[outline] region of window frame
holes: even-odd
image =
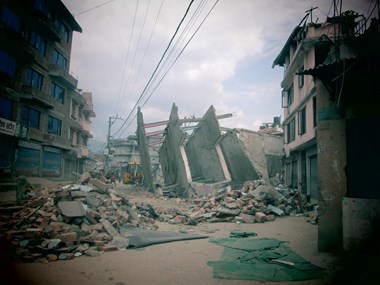
[[[286,143],[290,143],[294,141],[295,139],[295,132],[296,134],[295,125],[295,117],[293,117],[286,125],[287,132],[286,137]]]
[[[54,49],[53,52],[52,59],[53,63],[61,68],[66,71],[67,69],[67,67],[68,61],[66,57],[56,49]]]
[[[63,38],[66,43],[69,43],[70,37],[69,29],[61,20],[57,19],[55,22],[55,26],[57,30],[61,33]]]
[[[50,91],[50,95],[54,100],[63,105],[65,101],[65,89],[59,85],[53,82],[52,83]]]
[[[50,134],[61,136],[62,126],[62,120],[60,120],[54,117],[49,115],[48,118],[48,127],[47,131],[49,135]]]
[[[306,132],[306,123],[307,119],[306,114],[306,106],[304,106],[298,113],[298,134],[301,135],[305,134]]]
[[[31,128],[40,129],[41,113],[41,112],[29,107],[24,107],[23,110],[23,122],[24,126],[27,126]]]
[[[4,50],[0,50],[0,72],[5,74],[11,78],[15,78],[16,77],[16,73],[17,63],[15,58],[10,55],[5,51]]]
[[[27,84],[32,87],[39,90],[42,90],[44,77],[43,75],[34,69],[30,67],[28,67],[27,74]]]
[[[304,66],[303,66],[299,69],[298,78],[298,87],[301,88],[304,86],[304,76],[303,72],[304,70]]]
[[[293,83],[287,91],[287,97],[288,107],[290,107],[294,101],[294,88]]]
[[[13,108],[14,104],[13,100],[7,98],[2,96],[0,96],[0,117],[4,119],[6,119],[12,121],[13,117]]]
[[[20,17],[16,14],[15,14],[13,10],[8,7],[8,6],[4,4],[2,5],[1,14],[1,19],[3,23],[13,30],[18,33],[20,30]]]
[[[47,55],[46,54],[46,49],[47,43],[45,39],[35,31],[31,31],[29,41],[34,48],[36,48],[39,53],[43,56]]]

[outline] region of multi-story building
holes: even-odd
[[[78,80],[69,74],[70,58],[73,32],[82,32],[81,28],[72,15],[60,0],[20,0],[16,1],[6,0],[0,0],[0,7],[0,158],[0,172],[2,176],[24,175],[31,176],[54,177],[58,179],[71,179],[71,173],[80,171],[84,158],[88,156],[87,141],[90,136],[90,118],[95,115],[92,109],[91,94],[81,94],[77,87]]]
[[[378,149],[380,138],[377,131],[380,125],[380,86],[379,82],[380,44],[380,26],[377,14],[371,20],[353,11],[347,11],[327,18],[325,23],[318,24],[310,23],[295,28],[280,53],[274,61],[274,65],[285,66],[284,78],[281,84],[283,88],[285,139],[285,172],[287,184],[303,191],[318,199],[318,250],[323,251],[339,251],[343,249],[354,249],[375,248],[379,231],[380,193],[373,177],[378,175],[380,153]]]
[[[316,101],[317,96],[314,82],[312,76],[304,76],[302,72],[303,70],[312,68],[321,64],[326,57],[330,47],[329,38],[334,38],[336,30],[335,24],[326,22],[322,24],[308,23],[304,22],[299,25],[293,30],[285,44],[273,63],[273,67],[277,65],[285,67],[284,76],[280,86],[283,87],[282,96],[284,139],[284,146],[285,156],[284,160],[285,172],[285,181],[288,186],[299,189],[305,194],[309,195],[313,198],[318,199],[318,188],[316,126],[317,126]]]
[[[130,135],[127,139],[115,139],[110,141],[110,153],[112,160],[110,166],[112,168],[119,168],[125,166],[129,163],[140,163],[140,158],[138,150],[137,139]]]

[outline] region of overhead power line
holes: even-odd
[[[137,52],[139,49],[140,44],[146,21],[150,6],[151,0],[149,0],[145,14],[142,27],[140,32],[136,47],[134,53],[132,60],[130,71],[130,76],[128,76],[127,80],[123,94],[122,99],[124,99],[125,94],[127,90],[128,84],[129,83],[132,71],[135,61]],[[127,100],[126,100],[127,102],[130,97],[131,96],[126,96]],[[122,101],[120,105],[124,104],[123,103],[123,101]],[[132,93],[130,91],[129,95]]]
[[[152,91],[147,99],[146,99],[141,108],[142,109],[158,87],[166,76],[167,74],[175,63],[179,58],[188,45],[202,26],[209,15],[213,10],[219,1],[220,0],[216,0],[216,1],[211,8],[204,18],[185,45],[172,63],[161,78],[160,80]],[[129,123],[124,130],[119,136],[119,137],[127,130],[134,120],[136,118],[137,114],[135,114],[131,121]],[[131,114],[127,117],[129,118],[132,113],[129,113]],[[126,122],[128,120],[127,118]]]
[[[153,78],[158,69],[162,62],[165,56],[173,41],[179,30],[191,7],[195,0],[191,0],[191,1],[188,6],[185,13],[177,27],[175,32],[171,38],[168,45],[167,46],[156,67],[153,72],[148,82],[145,86],[137,101],[127,118],[122,125],[114,134],[115,135],[124,127],[126,123],[134,112],[137,106],[145,92]]]
[[[111,0],[106,2],[101,4],[89,9],[85,10],[74,15],[75,17],[86,13],[101,7],[106,5],[112,2],[117,1],[115,0]]]
[[[136,17],[139,4],[139,0],[138,0],[136,6],[133,21],[132,25],[132,29],[129,40],[127,52],[124,63],[124,66],[122,75],[122,79],[120,85],[118,97],[116,107],[115,105],[116,111],[116,115],[119,111],[120,107],[120,100],[122,100],[122,94],[123,84],[125,76],[127,65],[129,57],[130,49],[133,35],[135,28]]]

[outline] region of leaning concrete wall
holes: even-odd
[[[198,125],[197,130],[196,128],[186,144],[185,148],[189,162],[192,178],[196,180],[200,179],[211,183],[226,180],[225,170],[227,172],[227,167],[223,168],[222,161],[218,155],[215,145],[221,134],[219,124],[215,114],[215,110],[213,106],[211,106],[203,117],[203,120]]]
[[[231,178],[234,181],[241,181],[241,182],[259,179],[260,177],[253,165],[253,161],[250,159],[249,155],[245,149],[243,143],[239,139],[235,131],[229,131],[221,137],[219,143],[222,149],[224,157],[226,161]]]
[[[282,166],[281,159],[283,155],[283,141],[282,137],[271,135],[243,129],[238,129],[237,132],[240,140],[243,144],[249,155],[254,167],[263,179],[268,179],[273,176],[277,173],[282,173]]]
[[[283,169],[282,158],[284,154],[283,143],[283,137],[267,134],[262,134],[262,136],[264,147],[264,152],[265,154],[268,173],[269,178],[274,177],[278,172],[279,174],[283,173]]]
[[[154,181],[152,174],[152,170],[150,157],[148,147],[146,141],[146,134],[145,130],[144,125],[143,115],[139,106],[137,116],[137,128],[138,144],[138,148],[140,156],[141,162],[142,171],[144,176],[143,182],[144,186],[148,188],[150,192],[155,192],[155,188]]]
[[[185,134],[180,129],[181,124],[178,117],[178,108],[173,103],[173,105],[170,117],[170,121],[167,126],[164,141],[159,151],[159,157],[162,171],[164,178],[165,185],[176,185],[175,187],[176,191],[179,196],[189,196],[190,193],[187,193],[191,181],[191,177],[186,155],[185,151],[183,151],[183,143],[185,139]]]

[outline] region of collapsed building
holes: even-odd
[[[243,129],[228,129],[220,127],[218,120],[232,117],[232,114],[216,115],[215,108],[211,105],[202,118],[188,118],[180,119],[178,115],[178,108],[174,103],[168,120],[155,123],[144,124],[142,112],[138,110],[138,123],[137,130],[139,149],[144,177],[144,185],[153,192],[157,191],[156,186],[162,186],[162,190],[176,196],[187,198],[211,193],[221,185],[235,183],[241,185],[246,181],[261,179],[268,181],[277,175],[282,174],[282,166],[281,159],[283,155],[283,144],[282,135],[275,135]],[[149,144],[147,138],[155,135],[157,139],[154,145],[161,144],[159,151],[159,159],[163,181],[163,186],[159,184],[153,172],[149,155]],[[154,126],[165,126],[164,130],[147,133],[145,129]],[[190,129],[191,133],[186,132]]]

